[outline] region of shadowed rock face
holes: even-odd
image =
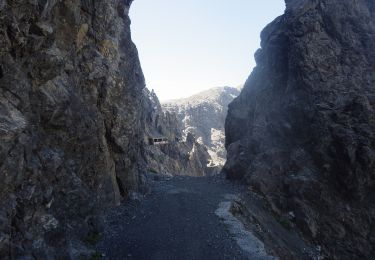
[[[0,258],[27,258],[32,256],[41,259],[58,256],[62,258],[76,258],[80,256],[90,254],[82,240],[92,236],[97,228],[95,217],[98,210],[117,203],[131,191],[139,189],[141,183],[140,174],[142,167],[138,162],[143,139],[141,96],[144,81],[136,49],[131,40],[128,13],[130,1],[116,0],[101,1],[73,0],[65,1],[39,0],[33,1],[0,1],[0,221]]]
[[[257,65],[247,81],[241,95],[230,104],[226,125],[226,145],[229,157],[224,169],[229,178],[242,179],[258,192],[264,195],[274,212],[282,214],[293,211],[294,221],[308,239],[321,246],[326,255],[337,259],[370,258],[375,256],[375,203],[375,72],[375,1],[330,0],[286,1],[286,12],[263,30],[261,48],[255,54]]]

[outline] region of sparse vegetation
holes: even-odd
[[[292,229],[292,224],[288,219],[283,216],[278,214],[278,213],[271,209],[271,212],[277,222],[281,224],[285,229],[290,230]]]
[[[97,251],[91,255],[90,260],[98,260],[102,259],[102,256],[100,252]]]
[[[101,239],[101,234],[98,232],[94,232],[89,235],[88,235],[86,239],[85,239],[87,243],[93,246],[95,246]]]
[[[292,229],[292,225],[289,220],[286,219],[282,217],[281,216],[278,220],[277,218],[278,221],[285,229],[290,230]]]
[[[152,168],[151,169],[150,167],[149,172],[153,173],[158,174],[158,171],[156,169]]]

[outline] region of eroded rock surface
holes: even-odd
[[[375,257],[375,202],[375,110],[375,2],[367,0],[307,0],[303,1],[286,1],[286,12],[263,30],[261,48],[255,54],[257,65],[247,81],[241,94],[230,104],[226,125],[226,145],[229,157],[224,169],[229,178],[242,179],[255,191],[263,196],[274,213],[297,227],[309,241],[313,242],[322,249],[322,255],[336,259],[370,259]]]
[[[109,205],[117,204],[132,191],[140,189],[142,166],[138,162],[143,142],[143,136],[141,98],[144,81],[136,49],[131,40],[128,13],[130,0],[87,1],[71,0],[2,1],[0,3],[0,226],[0,258],[47,259],[58,257],[62,259],[77,258],[91,254],[85,241],[94,235],[98,227],[95,215]]]

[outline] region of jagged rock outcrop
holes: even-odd
[[[143,142],[143,109],[141,105],[142,90],[145,86],[136,48],[131,40],[128,12],[131,0],[110,0],[106,1],[66,0],[7,1],[1,0],[0,5],[0,228],[0,259],[36,259],[77,259],[91,254],[84,240],[94,237],[97,227],[96,214],[107,206],[116,204],[130,193],[140,188],[142,167],[138,160]]]
[[[197,142],[193,134],[189,133],[184,138],[178,120],[175,113],[163,110],[159,101],[154,91],[144,90],[145,124],[145,144],[144,157],[149,171],[162,174],[173,175],[205,176],[214,174],[219,170],[215,167],[211,167],[207,166],[211,159],[206,147]],[[167,139],[161,143],[150,143],[150,139],[159,139]]]
[[[375,110],[375,2],[368,0],[287,0],[285,14],[275,20],[263,30],[261,48],[255,54],[257,65],[247,81],[241,94],[230,104],[226,125],[226,145],[228,152],[228,160],[224,168],[228,177],[242,179],[259,194],[263,194],[271,209],[278,215],[288,214],[291,224],[297,226],[306,238],[322,248],[323,255],[330,259],[371,259],[375,257]]]
[[[185,135],[190,132],[194,134],[200,144],[207,146],[209,154],[212,158],[212,164],[221,166],[225,164],[226,152],[224,145],[225,141],[224,126],[228,105],[233,99],[239,95],[241,89],[230,87],[217,87],[202,92],[187,98],[168,101],[162,104],[164,110],[176,113],[180,123],[180,127]]]
[[[210,176],[215,174],[218,172],[218,168],[208,166],[209,162],[211,158],[207,151],[207,148],[196,141],[193,135],[189,133],[185,142],[176,142],[172,141],[165,144],[150,146],[146,148],[146,158],[148,168],[150,172],[165,174],[170,176],[177,175],[184,175],[197,177]]]
[[[182,133],[179,126],[179,122],[177,118],[175,113],[167,111],[164,112],[157,96],[153,90],[150,92],[146,87],[143,92],[144,93],[144,97],[145,117],[145,129],[146,139],[154,137],[155,138],[164,137],[171,141],[180,140],[182,139]]]

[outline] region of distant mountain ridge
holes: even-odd
[[[172,112],[176,114],[183,134],[186,136],[188,132],[192,133],[200,143],[206,145],[212,158],[212,164],[223,165],[225,161],[226,155],[224,145],[225,141],[224,128],[225,117],[226,117],[228,105],[233,99],[239,95],[240,89],[236,87],[223,86],[225,87],[217,87],[206,90],[187,98],[178,99],[166,101],[162,103],[162,107],[166,111]]]

